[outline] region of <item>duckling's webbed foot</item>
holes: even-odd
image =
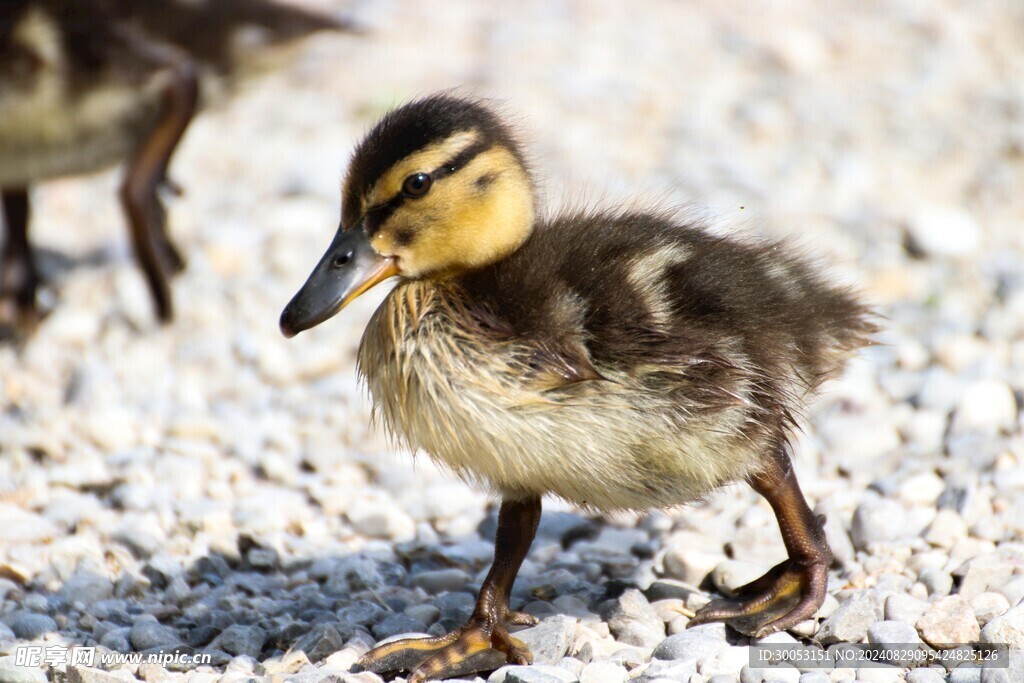
[[[357,671],[366,670],[381,674],[409,672],[408,683],[463,676],[471,673],[492,670],[508,663],[529,664],[533,659],[525,644],[511,635],[508,630],[508,625],[529,625],[537,622],[532,616],[509,610],[509,597],[518,570],[532,543],[541,514],[541,503],[539,497],[525,500],[503,502],[499,513],[494,562],[484,582],[473,614],[468,623],[450,634],[440,637],[403,639],[376,647],[361,658],[353,669]]]
[[[754,637],[759,637],[790,628],[814,615],[824,600],[827,588],[828,570],[832,557],[824,534],[823,519],[816,516],[806,504],[794,474],[788,454],[780,447],[766,469],[752,477],[750,483],[755,490],[767,499],[777,516],[789,559],[774,567],[762,577],[737,589],[733,597],[714,600],[700,610],[689,622],[689,626],[715,621],[722,621],[741,633]]]
[[[167,275],[179,272],[184,267],[184,260],[169,238],[166,229],[166,211],[158,194],[159,188],[167,182],[167,168],[172,154],[195,112],[198,98],[198,81],[193,66],[184,60],[172,60],[159,53],[154,58],[168,61],[166,75],[168,80],[164,90],[165,108],[161,117],[130,163],[121,190],[122,202],[128,215],[135,254],[147,280],[160,320],[166,322],[173,317],[173,305]]]
[[[36,295],[40,281],[28,238],[29,201],[27,188],[3,189],[2,196],[2,216],[5,234],[4,244],[0,253],[0,339],[17,339],[31,333],[42,317],[38,309]]]

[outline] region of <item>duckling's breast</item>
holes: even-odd
[[[460,476],[509,497],[552,494],[588,508],[608,510],[661,508],[687,502],[728,481],[742,478],[755,469],[762,444],[751,438],[751,411],[742,396],[744,386],[732,386],[736,403],[711,405],[690,403],[678,391],[686,385],[685,368],[674,374],[661,367],[625,371],[599,367],[601,377],[552,386],[536,368],[537,341],[492,331],[472,315],[458,289],[416,282],[399,285],[381,305],[364,332],[358,362],[374,399],[375,410],[389,431],[412,449],[419,449]]]

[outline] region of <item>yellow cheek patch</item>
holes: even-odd
[[[406,177],[417,172],[430,172],[477,142],[481,135],[475,130],[459,131],[446,139],[428,146],[412,154],[393,165],[373,186],[367,194],[363,208],[375,206],[386,201],[398,193]]]
[[[494,147],[480,154],[464,167],[437,182],[423,198],[406,200],[389,218],[372,240],[378,253],[398,256],[404,274],[411,276],[457,272],[498,260],[518,248],[529,234],[534,218],[531,188],[525,173],[513,155],[506,148]],[[481,185],[477,182],[482,176],[489,176],[489,182]]]

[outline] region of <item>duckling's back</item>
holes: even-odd
[[[741,240],[711,234],[698,225],[679,222],[667,216],[633,213],[579,213],[540,224],[526,245],[510,258],[466,280],[476,296],[498,311],[523,335],[546,334],[583,343],[595,368],[633,373],[640,368],[671,368],[681,362],[701,361],[723,368],[743,369],[759,376],[768,407],[796,410],[807,393],[837,372],[851,352],[866,344],[874,328],[866,308],[847,289],[835,285],[808,262],[778,242]]]

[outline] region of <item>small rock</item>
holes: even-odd
[[[665,681],[689,681],[697,671],[697,660],[693,658],[678,660],[652,660],[638,679],[639,683],[661,683]]]
[[[1006,643],[1010,648],[1024,649],[1024,605],[1018,605],[1011,608],[1003,614],[990,620],[981,631],[980,637],[982,642],[991,644]]]
[[[928,205],[919,209],[912,214],[907,221],[906,228],[910,247],[913,251],[929,257],[960,257],[969,256],[977,251],[981,243],[982,233],[980,226],[972,215],[957,206]]]
[[[626,668],[618,664],[611,662],[593,662],[584,666],[579,677],[581,683],[623,683],[627,680],[628,674]]]
[[[906,672],[905,679],[906,683],[946,683],[946,678],[945,671],[940,668],[915,668]]]
[[[183,644],[176,630],[160,623],[150,615],[143,615],[132,627],[130,633],[130,641],[133,647],[138,651],[164,647],[169,648],[178,646]]]
[[[393,503],[373,500],[375,501],[361,501],[360,505],[354,506],[347,511],[347,517],[356,531],[367,536],[403,542],[411,541],[415,536],[415,521],[399,507]]]
[[[940,509],[924,534],[924,540],[934,546],[942,548],[950,548],[958,541],[967,536],[967,526],[963,519],[956,511],[949,509]]]
[[[576,620],[570,617],[562,616],[554,616],[546,619],[536,626],[515,633],[515,637],[526,643],[534,657],[534,663],[553,665],[558,663],[567,653],[574,639]]]
[[[58,631],[57,623],[50,617],[44,614],[39,614],[28,612],[19,612],[10,623],[11,628],[16,636],[22,639],[29,640],[33,640],[42,636],[48,633]]]
[[[930,605],[928,611],[916,622],[916,627],[922,638],[933,647],[939,648],[957,643],[967,643],[977,641],[981,633],[971,605],[961,595],[953,595],[938,600]]]
[[[67,679],[68,683],[131,683],[136,680],[127,669],[119,669],[112,671],[106,671],[101,669],[81,666],[73,666],[68,668],[67,673]]]
[[[852,595],[844,602],[840,604],[836,611],[821,623],[817,636],[819,641],[825,644],[844,642],[856,643],[862,641],[866,636],[868,627],[873,623],[882,620],[883,612],[880,602],[880,597],[871,591],[861,591]]]
[[[86,572],[78,572],[67,579],[61,589],[61,595],[69,602],[79,601],[86,605],[113,597],[114,587],[109,578]]]
[[[927,602],[902,593],[896,593],[886,597],[884,608],[884,616],[886,620],[902,622],[908,624],[915,624],[920,617],[926,612],[929,606]]]
[[[983,592],[970,599],[971,606],[980,625],[983,627],[991,620],[1005,613],[1010,607],[1010,603],[1008,599],[1000,593],[994,592]]]
[[[951,592],[953,585],[953,579],[950,573],[934,567],[928,567],[921,570],[918,576],[918,580],[928,591],[929,596],[946,596]]]
[[[757,579],[766,573],[766,568],[752,563],[734,560],[727,560],[718,564],[712,573],[712,580],[716,588],[729,597],[734,595],[737,589]]]
[[[113,629],[104,634],[100,640],[100,645],[107,648],[112,651],[116,652],[125,653],[132,652],[133,648],[130,641],[131,628],[125,627],[125,628]]]
[[[46,683],[48,679],[43,670],[39,668],[25,666],[20,664],[16,664],[16,656],[2,656],[0,659],[0,680],[4,683]]]
[[[906,510],[901,504],[891,500],[876,498],[867,498],[855,510],[851,526],[851,538],[856,549],[866,550],[871,543],[893,542],[917,534],[909,528]]]
[[[335,628],[328,624],[317,624],[310,631],[294,645],[293,649],[303,651],[312,663],[318,662],[342,648],[344,640]]]
[[[547,665],[535,665],[528,666],[508,666],[502,667],[496,671],[487,679],[489,683],[576,683],[579,679],[570,672],[558,667]]]
[[[436,570],[425,571],[410,577],[411,586],[423,588],[429,594],[437,594],[448,591],[456,591],[465,589],[470,580],[470,576],[463,570],[456,568],[448,568]]]
[[[422,632],[427,626],[418,620],[403,613],[400,614],[393,614],[388,616],[372,627],[373,634],[379,639],[389,638],[396,635],[406,633],[415,633]]]
[[[1015,568],[1014,564],[994,553],[990,553],[969,559],[954,571],[954,575],[960,577],[960,584],[958,592],[961,596],[968,600],[986,591],[997,590],[1009,581],[1014,574]]]
[[[958,404],[952,423],[952,429],[955,434],[970,432],[994,433],[1013,429],[1017,416],[1017,404],[1012,388],[1003,381],[994,379],[982,379],[974,382],[968,386]]]
[[[653,651],[652,658],[660,660],[700,659],[708,659],[716,656],[730,646],[725,637],[725,629],[723,624],[705,624],[688,629],[682,633],[670,636],[661,642]]]
[[[244,655],[254,658],[259,657],[267,637],[266,632],[259,626],[235,624],[225,629],[214,641],[213,647],[220,649],[232,655]]]
[[[895,621],[878,621],[869,626],[867,632],[868,643],[887,646],[899,646],[893,648],[894,651],[909,650],[913,644],[918,649],[924,649],[924,645],[920,640],[914,627],[907,623]],[[906,666],[914,660],[910,652],[906,652],[907,656],[891,661],[895,665]]]
[[[654,647],[665,638],[664,622],[657,612],[652,608],[643,593],[635,589],[629,589],[617,598],[603,606],[602,615],[607,622],[612,633],[620,642],[641,647]]]

